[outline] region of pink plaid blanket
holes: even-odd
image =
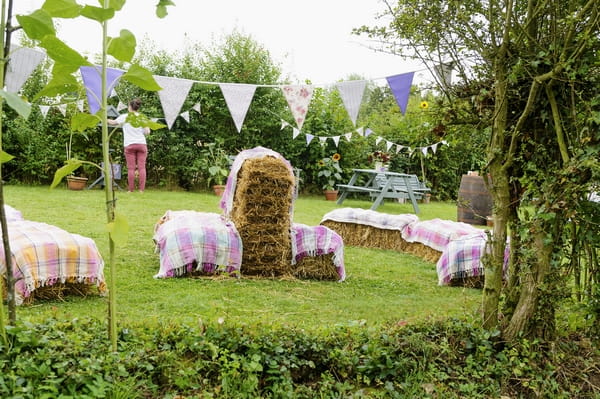
[[[55,226],[37,222],[23,220],[8,223],[9,238],[12,255],[13,274],[17,281],[15,285],[17,303],[21,304],[36,288],[53,285],[58,283],[75,282],[97,285],[101,293],[106,290],[103,272],[104,262],[93,240],[76,234],[72,234]],[[0,274],[6,273],[6,265],[4,256],[0,256]],[[2,254],[4,250],[2,242],[0,242],[0,250]]]
[[[155,233],[153,239],[156,245],[155,251],[160,253],[160,269],[154,278],[164,278],[178,276],[194,270],[210,274],[220,272],[224,272],[234,276],[239,276],[242,256],[242,241],[233,223],[227,221],[219,214],[191,211],[168,211],[155,226]]]
[[[411,214],[405,214],[397,215],[387,214],[371,210],[367,210],[359,208],[340,208],[331,211],[323,216],[321,222],[330,221],[345,223],[353,223],[366,225],[381,229],[396,230],[402,231],[409,224],[418,221],[418,216]]]
[[[475,235],[479,235],[485,237],[485,231],[464,223],[438,219],[431,220],[416,222],[409,224],[402,232],[402,237],[408,242],[415,242],[423,244],[441,252],[445,249],[450,241],[464,236]]]
[[[481,258],[490,251],[486,235],[476,235],[464,236],[453,240],[448,243],[436,265],[438,277],[438,285],[444,285],[448,284],[453,280],[484,275],[484,267],[481,262]],[[506,276],[508,262],[510,253],[509,244],[507,243],[504,255],[504,272]]]
[[[333,263],[335,266],[339,277],[339,281],[345,281],[344,252],[343,240],[337,233],[325,226],[309,226],[295,222],[292,227],[292,264],[294,265],[302,259],[309,256],[316,256],[329,254],[333,254]]]

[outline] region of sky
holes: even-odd
[[[386,9],[381,0],[222,0],[213,1],[193,0],[173,0],[176,5],[168,8],[169,15],[161,20],[154,15],[156,0],[127,0],[124,7],[109,24],[109,36],[117,36],[120,29],[128,29],[136,36],[138,43],[148,38],[159,48],[172,52],[181,50],[191,43],[198,43],[204,46],[210,46],[235,30],[251,37],[269,51],[274,62],[282,67],[284,76],[289,76],[292,82],[303,83],[307,79],[313,83],[327,85],[347,78],[356,73],[365,79],[385,82],[385,77],[416,70],[415,82],[427,80],[428,76],[421,64],[369,49],[369,39],[351,34],[352,29],[365,25],[370,26],[385,25],[384,21],[376,19],[376,15]],[[90,54],[99,52],[101,31],[98,23],[81,19],[75,20],[62,20],[58,29],[58,36],[68,44],[80,52]],[[43,0],[15,0],[13,14],[25,14],[41,7]],[[98,0],[78,0],[79,4],[98,5]]]

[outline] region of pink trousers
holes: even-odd
[[[145,165],[148,151],[147,150],[147,145],[143,144],[132,144],[125,147],[124,151],[127,165],[128,185],[128,191],[134,191],[135,187],[135,171],[138,170],[139,188],[140,191],[144,191],[146,180],[146,169]]]

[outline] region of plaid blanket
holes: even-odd
[[[481,259],[484,255],[490,252],[486,235],[476,235],[464,236],[449,242],[442,254],[436,265],[438,277],[438,285],[444,285],[448,284],[453,280],[484,275],[484,268]],[[509,244],[507,243],[504,255],[504,273],[506,274],[510,251]]]
[[[337,270],[339,281],[345,281],[344,251],[343,240],[337,233],[325,226],[309,226],[295,222],[292,227],[292,264],[294,265],[302,259],[309,256],[316,256],[329,254],[333,253],[333,263]]]
[[[433,220],[422,221],[409,224],[402,232],[402,237],[408,242],[417,242],[423,244],[441,252],[444,251],[450,241],[459,238],[463,236],[478,235],[485,237],[485,231],[477,228],[465,223],[438,219],[431,219]]]
[[[15,289],[17,296],[16,300],[19,305],[37,288],[67,282],[74,282],[90,284],[97,284],[101,293],[106,290],[103,272],[104,262],[93,240],[76,234],[72,234],[55,226],[31,221],[16,221],[8,223],[8,229],[12,256],[13,274],[16,279]],[[0,274],[6,273],[6,265],[4,256],[0,256]],[[4,252],[3,243],[0,242],[0,253]]]
[[[5,208],[5,213],[7,222],[18,221],[24,220],[24,219],[20,211],[10,206],[5,204],[4,206]]]
[[[359,208],[338,208],[324,215],[321,222],[330,221],[345,223],[353,223],[366,225],[381,229],[396,230],[402,231],[409,224],[418,221],[418,217],[412,214],[392,215],[371,210],[367,210]]]
[[[242,241],[233,223],[227,221],[218,214],[192,211],[168,211],[155,226],[155,233],[153,239],[156,245],[155,251],[160,253],[160,269],[154,278],[164,278],[178,276],[194,270],[209,273],[225,272],[235,276],[239,275],[242,256]]]

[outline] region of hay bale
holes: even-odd
[[[284,161],[270,156],[260,158],[246,159],[239,171],[230,216],[241,237],[243,245],[242,263],[241,270],[242,275],[254,275],[268,277],[291,275],[291,216],[294,186],[295,182],[294,176]]]
[[[322,222],[321,225],[326,226],[337,232],[342,237],[345,244],[353,246],[391,250],[400,252],[404,252],[408,243],[402,238],[401,230],[382,229],[363,224],[353,223],[337,222],[328,220]]]
[[[61,283],[57,283],[50,285],[39,287],[32,291],[29,296],[22,298],[22,305],[31,305],[37,300],[55,300],[64,301],[66,296],[76,296],[85,297],[94,294],[103,294],[105,290],[104,286],[99,287],[94,283],[77,282],[76,280]],[[2,297],[5,301],[7,298],[7,283],[5,277],[2,280]]]
[[[295,277],[301,279],[328,280],[332,280],[336,281],[340,278],[336,267],[333,261],[334,253],[315,256],[308,256],[303,258],[294,265],[292,272]]]
[[[406,243],[405,252],[410,253],[419,257],[427,261],[435,263],[441,258],[442,252],[436,250],[424,244],[416,242]]]

